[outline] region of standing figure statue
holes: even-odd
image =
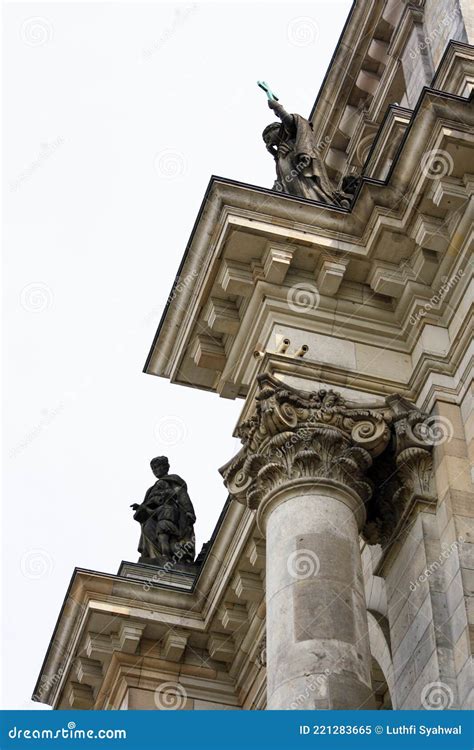
[[[259,81],[259,86],[267,92],[269,106],[279,118],[281,122],[274,122],[264,129],[262,136],[268,150],[275,159],[277,176],[273,190],[333,205],[345,205],[329,180],[310,122],[298,114],[288,114],[265,83]]]
[[[140,556],[139,562],[160,565],[168,561],[194,563],[195,549],[194,524],[196,519],[193,506],[189,497],[185,481],[177,475],[169,474],[169,460],[164,456],[153,458],[149,465],[157,479],[154,485],[149,488],[142,503],[130,505],[135,512],[133,518],[141,524],[141,534],[138,549]]]

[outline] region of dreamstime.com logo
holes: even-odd
[[[459,539],[454,542],[450,545],[445,547],[442,552],[438,557],[438,559],[434,561],[420,574],[416,580],[410,582],[410,590],[413,591],[422,583],[426,582],[430,576],[434,575],[442,566],[443,562],[457,549],[460,548],[465,541],[464,537],[460,536]]]
[[[27,45],[31,47],[37,47],[42,46],[53,40],[53,26],[49,19],[42,17],[36,16],[25,19],[21,26],[20,33],[21,40]]]
[[[311,676],[305,689],[302,693],[300,693],[290,705],[290,709],[295,710],[302,708],[311,694],[317,691],[321,694],[327,694],[327,680],[330,675],[330,671],[326,668],[323,673],[314,675]]]
[[[154,430],[154,434],[159,444],[169,447],[173,447],[185,441],[187,437],[188,432],[186,423],[179,417],[175,415],[168,415],[162,417],[155,426]]]
[[[288,290],[287,297],[287,303],[289,307],[293,312],[304,313],[314,310],[320,305],[320,295],[317,287],[313,284],[302,282],[293,286]]]
[[[187,168],[187,163],[183,154],[179,151],[172,149],[165,149],[154,156],[154,165],[156,173],[162,178],[168,180],[172,180],[182,178],[186,172]]]
[[[301,16],[291,20],[288,25],[287,30],[287,38],[290,44],[297,47],[306,47],[314,44],[319,36],[319,28],[314,18],[307,16]]]
[[[454,433],[454,428],[452,422],[444,416],[433,415],[426,418],[424,422],[419,425],[419,432],[426,442],[433,446],[439,446],[445,443],[449,443],[453,439]]]
[[[187,541],[178,549],[174,552],[172,559],[167,561],[162,568],[157,569],[156,573],[143,584],[143,591],[148,592],[151,588],[152,584],[160,582],[166,574],[173,572],[176,565],[179,564],[183,557],[187,554],[193,554],[194,550],[194,543]]]
[[[436,180],[451,175],[454,168],[454,163],[452,157],[447,151],[440,149],[435,149],[425,153],[422,158],[421,163],[421,168],[422,172],[427,179]]]
[[[41,149],[36,158],[24,169],[18,175],[15,179],[10,182],[10,191],[14,192],[18,192],[23,184],[31,179],[36,172],[48,161],[65,142],[64,137],[60,136],[55,139],[55,140],[41,144]]]
[[[100,729],[96,730],[90,729],[78,729],[74,721],[69,721],[66,727],[55,729],[36,728],[28,729],[19,728],[15,726],[8,730],[8,737],[13,740],[36,739],[40,740],[73,739],[82,740],[86,739],[111,740],[122,740],[127,738],[127,733],[125,729]]]
[[[421,701],[422,705],[425,710],[447,710],[452,706],[454,699],[453,691],[450,686],[442,682],[438,681],[427,684],[423,689],[421,696]]]
[[[163,683],[155,690],[154,699],[158,710],[182,710],[186,704],[187,698],[187,693],[184,687],[178,683],[168,682]]]
[[[419,55],[426,54],[426,50],[432,46],[439,38],[444,39],[448,36],[449,37],[455,18],[460,13],[460,9],[454,8],[449,14],[445,13],[438,23],[429,34],[415,44],[409,51],[410,58],[413,60]]]
[[[443,301],[446,295],[458,282],[464,275],[464,269],[460,268],[451,278],[443,277],[443,283],[436,294],[432,296],[428,302],[423,305],[418,311],[410,316],[409,321],[410,325],[414,325],[421,319],[427,316],[433,308],[438,308]]]
[[[319,575],[320,563],[318,556],[312,550],[306,549],[299,549],[289,555],[287,562],[287,569],[290,576],[296,579],[303,580]]]

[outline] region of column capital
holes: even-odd
[[[365,476],[374,459],[385,449],[390,438],[391,411],[384,406],[365,407],[348,402],[340,393],[331,390],[303,391],[292,388],[264,372],[258,379],[259,388],[253,415],[239,427],[238,432],[243,445],[239,453],[220,470],[230,494],[253,509],[257,509],[268,496],[290,482],[298,483],[307,480],[337,483],[366,503],[372,495],[372,486]]]

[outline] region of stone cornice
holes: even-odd
[[[146,365],[146,371],[217,392],[227,397],[245,396],[252,376],[252,352],[260,346],[267,350],[270,323],[310,327],[337,332],[341,328],[345,339],[410,353],[426,322],[418,316],[438,290],[444,276],[451,277],[457,260],[469,252],[469,236],[462,227],[468,225],[470,208],[460,199],[468,194],[467,181],[453,175],[464,167],[456,162],[456,144],[462,145],[466,128],[466,99],[427,90],[409,125],[386,183],[371,179],[364,180],[352,212],[343,211],[217,178],[212,181],[174,293]],[[455,164],[455,173],[439,180],[435,193],[433,184],[420,167],[422,155],[429,149],[442,149]],[[307,284],[318,287],[319,305],[304,312],[304,319],[286,303],[291,288]],[[430,309],[432,323],[446,325],[455,313],[450,304]],[[412,373],[403,366],[407,381],[398,383],[397,390],[411,389]],[[455,365],[452,355],[447,356],[446,364],[439,359],[440,372]],[[373,391],[377,390],[377,373],[373,372]],[[415,313],[416,325],[409,322]]]
[[[261,627],[261,618],[258,614],[259,602],[264,596],[264,561],[253,514],[240,504],[230,502],[227,507],[200,573],[188,591],[174,585],[172,572],[166,574],[149,566],[149,576],[134,578],[76,569],[71,580],[34,692],[34,700],[57,707],[74,707],[63,704],[65,700],[82,700],[90,681],[88,673],[81,676],[83,687],[77,687],[77,696],[68,693],[77,678],[75,674],[77,657],[99,661],[105,677],[114,652],[119,656],[128,649],[119,629],[125,624],[142,629],[136,648],[142,638],[156,644],[163,639],[162,659],[167,660],[170,670],[177,658],[181,665],[183,649],[188,641],[193,649],[194,640],[209,650],[209,658],[214,666],[223,658],[226,662],[226,669],[232,668],[232,676],[228,678],[237,688],[243,678],[241,671],[246,670],[247,681],[259,671],[256,666],[249,673],[240,649],[248,634]],[[226,617],[223,626],[222,613],[233,608],[245,614],[234,630],[228,631]],[[232,588],[236,570],[252,571],[243,582],[244,586],[237,597]],[[122,564],[121,569],[129,575],[130,564]],[[252,591],[247,591],[248,579],[252,581]],[[139,574],[145,576],[142,565]],[[148,652],[146,647],[139,658]],[[93,650],[88,651],[91,641]]]

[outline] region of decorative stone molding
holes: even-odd
[[[240,321],[237,307],[234,302],[227,300],[223,300],[215,298],[210,298],[204,317],[211,330],[219,333],[235,335],[239,329]]]
[[[441,254],[446,248],[449,242],[449,235],[446,226],[446,221],[429,216],[419,214],[414,224],[412,235],[417,245]]]
[[[254,286],[253,277],[246,264],[233,261],[224,260],[221,265],[217,280],[222,289],[229,294],[246,297],[252,293]]]
[[[234,644],[232,638],[227,635],[214,634],[210,636],[208,643],[208,651],[211,658],[218,661],[229,662],[233,661],[235,654]]]
[[[224,369],[226,361],[224,348],[219,339],[205,334],[197,336],[194,344],[193,353],[193,359],[197,366],[205,368],[214,368],[220,371]]]
[[[87,657],[78,657],[78,658],[75,664],[75,669],[78,682],[83,685],[88,685],[94,688],[98,688],[101,684],[104,678],[101,660],[91,659]]]
[[[245,625],[248,621],[248,615],[246,607],[241,605],[225,603],[221,608],[220,617],[220,622],[223,628],[227,631],[233,632],[237,631]]]
[[[138,650],[145,626],[139,623],[129,622],[124,622],[117,633],[112,633],[109,635],[91,632],[87,634],[84,649],[87,657],[101,661],[110,657],[114,651],[123,651],[126,653],[134,654]]]
[[[72,682],[69,687],[68,702],[71,709],[78,710],[78,709],[85,710],[92,710],[94,702],[93,691],[89,685]]]
[[[377,260],[373,265],[368,277],[368,282],[374,292],[398,299],[402,296],[406,288],[408,281],[417,281],[417,274],[407,261],[403,262],[397,265],[386,261]]]
[[[324,259],[318,274],[317,275],[317,285],[319,290],[324,294],[330,296],[334,296],[337,292],[343,279],[348,263],[347,259],[338,259]]]
[[[238,599],[244,602],[258,602],[262,599],[263,593],[262,583],[259,575],[253,573],[239,572],[236,575],[232,584],[234,592]]]
[[[265,569],[265,542],[263,539],[257,540],[253,538],[249,544],[246,557],[251,566],[258,572]]]
[[[104,659],[110,657],[114,651],[120,650],[120,643],[116,634],[111,635],[107,635],[99,633],[89,632],[86,637],[85,646],[85,652],[87,656],[93,659]]]
[[[145,629],[145,626],[139,623],[127,622],[120,627],[118,638],[121,651],[131,654],[135,654],[138,650],[143,633]]]
[[[189,633],[183,629],[174,629],[169,631],[168,632],[163,641],[162,654],[164,658],[174,662],[179,662],[183,656],[189,637]]]
[[[263,259],[263,266],[264,278],[271,283],[282,284],[290,267],[294,251],[293,248],[273,244],[268,247]]]
[[[264,635],[261,641],[258,646],[255,659],[255,662],[259,668],[265,668],[267,664],[267,646],[266,635]]]

